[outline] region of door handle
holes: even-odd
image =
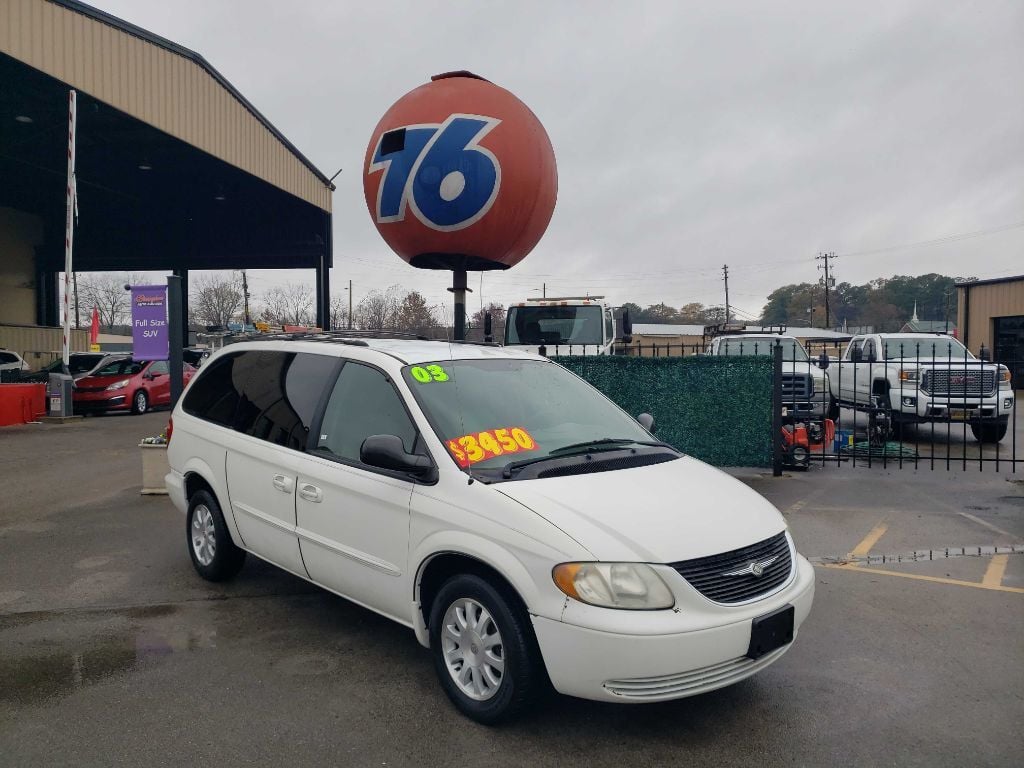
[[[299,486],[299,495],[306,500],[317,504],[323,500],[323,495],[321,489],[318,487],[308,483],[304,483]]]
[[[291,493],[293,486],[293,480],[290,478],[280,474],[278,474],[273,476],[272,483],[275,488],[285,493]]]

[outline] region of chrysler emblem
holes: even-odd
[[[756,561],[752,561],[740,569],[722,573],[721,576],[727,577],[732,576],[751,575],[755,577],[760,577],[769,566],[777,560],[779,556],[777,555],[772,557]]]

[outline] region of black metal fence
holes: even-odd
[[[834,342],[795,344],[791,340],[733,337],[718,340],[716,357],[770,357],[774,365],[771,433],[777,437],[772,459],[776,474],[785,467],[805,468],[811,465],[960,470],[987,468],[1014,473],[1024,466],[1024,447],[1016,387],[1024,386],[1011,375],[1024,366],[1021,360],[990,360],[983,349],[975,356],[950,337],[924,334],[892,334],[860,337],[842,347]],[[647,343],[616,346],[613,354],[630,357],[686,357],[707,354],[710,339],[698,344]],[[702,406],[722,413],[743,408],[734,394],[708,384],[709,393]],[[588,350],[582,346],[549,346],[549,356],[587,356]]]

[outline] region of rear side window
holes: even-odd
[[[337,364],[337,357],[269,351],[257,352],[249,351],[222,358],[207,366],[189,389],[183,407],[186,412],[272,443],[297,450],[305,449],[313,418],[325,388],[330,382]]]
[[[203,369],[202,373],[192,381],[185,395],[182,408],[185,412],[202,419],[224,426],[232,426],[243,384],[241,377],[244,366],[235,367],[239,359],[247,353],[240,353],[222,357]]]
[[[6,352],[0,352],[0,364],[14,363],[19,361],[14,354]]]
[[[387,434],[400,436],[407,452],[413,452],[417,431],[392,383],[380,371],[365,365],[349,362],[342,369],[328,402],[321,427],[317,447],[339,457],[358,462],[363,441],[369,436]]]

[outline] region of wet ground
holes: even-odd
[[[736,473],[784,510],[800,550],[815,560],[818,578],[815,608],[789,654],[752,680],[703,696],[661,705],[614,706],[554,696],[515,724],[489,730],[457,716],[435,681],[430,659],[409,631],[252,558],[231,584],[213,586],[195,576],[185,549],[184,521],[164,497],[140,497],[139,438],[162,430],[166,412],[140,417],[92,418],[67,426],[25,426],[0,431],[0,766],[242,764],[309,765],[763,765],[1017,765],[1024,710],[1024,555],[1012,553],[1024,544],[1024,468],[964,472],[831,466],[775,478],[756,472]],[[900,557],[925,550],[933,557],[910,563]]]

